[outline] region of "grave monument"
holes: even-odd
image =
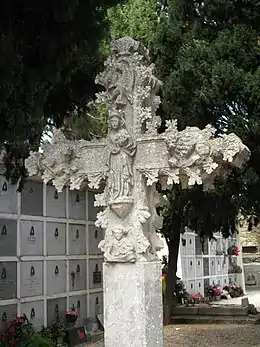
[[[163,334],[161,284],[161,265],[155,253],[163,246],[156,233],[162,226],[162,220],[155,210],[162,202],[155,185],[159,181],[164,189],[175,182],[185,187],[204,183],[205,188],[209,188],[217,175],[225,174],[231,165],[239,167],[249,158],[249,150],[234,133],[215,138],[215,129],[208,125],[204,130],[194,127],[187,127],[184,131],[178,132],[176,121],[168,121],[166,132],[158,134],[160,119],[156,114],[160,101],[158,94],[161,83],[153,74],[153,66],[149,61],[148,51],[138,42],[129,37],[125,37],[112,43],[111,48],[114,55],[105,62],[105,70],[97,76],[96,82],[104,87],[104,91],[97,95],[97,102],[107,106],[109,116],[107,138],[90,141],[71,141],[65,138],[61,130],[55,132],[52,143],[44,146],[43,153],[32,152],[26,162],[26,166],[31,176],[40,175],[45,183],[52,181],[59,192],[66,184],[72,189],[79,189],[85,180],[91,188],[99,188],[101,182],[105,182],[104,192],[95,196],[95,206],[103,206],[103,211],[98,214],[96,225],[105,229],[105,237],[99,246],[104,253],[104,309],[105,347],[163,347]]]

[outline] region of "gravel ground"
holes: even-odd
[[[231,325],[211,324],[209,325],[171,325],[165,327],[165,342],[164,347],[254,347],[260,347],[260,325]],[[103,341],[93,344],[87,346],[89,347],[104,347]],[[114,346],[117,347],[124,347],[122,346]]]

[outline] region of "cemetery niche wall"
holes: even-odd
[[[70,191],[66,188],[59,194],[52,185],[46,185],[31,179],[21,194],[16,192],[16,187],[9,184],[1,174],[0,176],[0,330],[7,320],[11,319],[14,312],[21,314],[25,313],[36,328],[50,324],[58,315],[63,316],[66,310],[74,306],[78,312],[80,323],[84,323],[85,318],[94,317],[102,312],[103,301],[102,284],[102,268],[103,256],[98,247],[99,242],[103,239],[103,231],[95,226],[96,214],[101,210],[94,206],[94,191],[87,190],[81,191]]]

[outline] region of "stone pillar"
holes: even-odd
[[[162,297],[161,266],[161,262],[138,262],[134,264],[128,263],[118,263],[114,264],[108,263],[104,263],[103,268],[104,304],[105,347],[163,347],[163,320]]]

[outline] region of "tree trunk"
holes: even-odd
[[[171,238],[168,243],[169,253],[168,268],[168,272],[166,280],[166,293],[164,305],[164,323],[168,325],[171,321],[172,308],[174,303],[174,295],[176,284],[176,277],[178,258],[179,249],[180,235],[180,230],[176,231],[178,232],[172,232]]]

